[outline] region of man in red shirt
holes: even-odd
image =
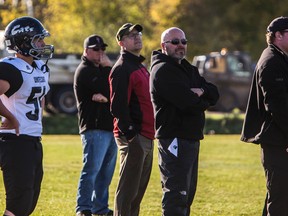
[[[140,205],[149,181],[152,167],[153,155],[154,124],[153,111],[149,90],[149,73],[142,63],[145,59],[140,53],[142,46],[142,26],[138,24],[134,25],[130,23],[126,23],[117,31],[116,39],[121,49],[121,56],[112,68],[109,79],[110,83],[111,112],[114,117],[114,134],[120,153],[120,176],[115,198],[114,216],[122,215],[129,216],[135,216],[139,215]]]

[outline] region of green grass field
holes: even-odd
[[[260,160],[260,150],[259,146],[244,143],[239,141],[239,135],[207,135],[201,143],[198,186],[196,196],[193,203],[191,215],[200,216],[235,216],[241,215],[252,216],[261,215],[262,208],[265,195],[265,183],[264,174]],[[43,135],[44,155],[44,169],[45,173],[41,193],[38,204],[33,216],[74,216],[74,212],[77,186],[81,164],[81,144],[79,135]],[[142,202],[140,216],[161,216],[161,192],[160,179],[157,161],[157,149],[155,145],[153,170],[147,191]],[[114,194],[118,178],[118,162],[110,190],[110,205],[113,207]],[[1,178],[0,183],[0,214],[5,209],[3,183]]]

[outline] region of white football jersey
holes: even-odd
[[[43,67],[44,63],[42,60],[34,60],[35,64],[33,67],[25,61],[19,58],[13,57],[7,57],[2,59],[1,58],[1,62],[9,63],[18,69],[22,76],[23,82],[18,90],[8,97],[6,94],[1,95],[0,98],[3,103],[10,112],[16,117],[20,124],[20,134],[23,134],[33,136],[41,136],[42,132],[42,111],[41,102],[44,98],[50,88],[48,83],[49,73],[47,67]],[[0,130],[0,133],[11,133],[15,134],[15,130]],[[5,71],[5,73],[9,73],[9,71]]]

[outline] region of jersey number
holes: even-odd
[[[32,87],[32,89],[31,93],[26,102],[28,104],[33,104],[35,109],[26,113],[26,116],[29,120],[36,121],[39,119],[39,113],[40,111],[39,106],[41,106],[41,101],[40,101],[43,96],[44,96],[45,92],[45,86],[44,86],[42,91],[42,87]],[[40,97],[35,97],[35,95],[41,93],[42,92],[42,93]]]

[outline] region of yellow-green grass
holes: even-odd
[[[259,146],[244,143],[239,141],[239,135],[207,135],[203,141],[201,141],[200,154],[198,188],[192,207],[191,215],[202,216],[208,215],[219,216],[235,216],[241,215],[252,216],[261,215],[262,208],[265,195],[265,184],[264,173],[260,161],[260,153]],[[74,213],[77,187],[82,158],[81,151],[81,144],[79,135],[43,135],[44,157],[44,168],[45,172],[42,185],[42,189],[38,204],[32,216],[72,216],[76,214]],[[140,216],[161,216],[161,191],[160,176],[157,161],[157,142],[155,142],[154,161],[152,175],[144,198],[142,202]],[[117,165],[110,189],[110,207],[113,207],[114,194],[118,178],[118,171],[119,167],[117,162]],[[0,215],[5,207],[5,197],[2,179],[0,181]]]

